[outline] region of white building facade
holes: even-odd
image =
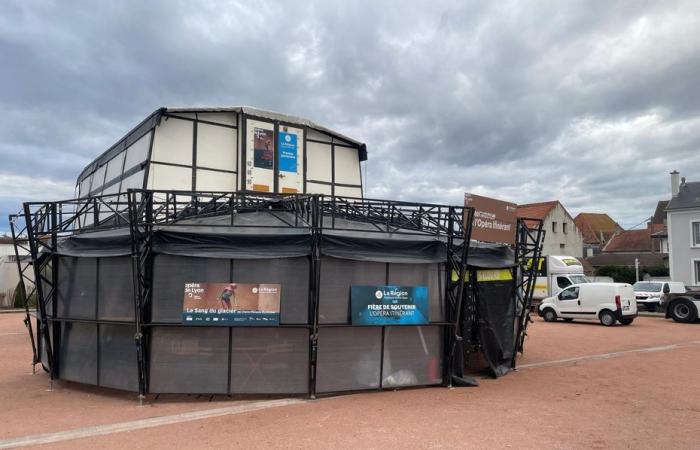
[[[682,281],[688,286],[700,286],[700,182],[685,183],[685,179],[680,180],[680,174],[674,170],[671,174],[671,182],[672,198],[667,207],[668,242],[669,252],[669,267],[671,279],[675,281]]]
[[[0,309],[4,309],[13,308],[14,304],[14,296],[16,288],[19,282],[19,275],[18,273],[14,245],[10,236],[0,236]],[[27,276],[31,275],[29,270]],[[23,252],[20,255],[27,253]]]
[[[583,256],[583,237],[573,218],[559,201],[552,201],[548,202],[535,203],[518,206],[517,215],[522,218],[541,219],[543,222],[543,228],[546,232],[542,251],[543,256],[554,255],[565,255],[580,258]]]

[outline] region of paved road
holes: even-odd
[[[0,345],[4,353],[0,371],[0,424],[0,447],[26,437],[28,443],[53,442],[43,448],[159,448],[170,447],[313,448],[346,447],[369,448],[543,448],[697,448],[700,416],[700,324],[682,325],[654,317],[640,317],[632,326],[607,328],[591,323],[545,323],[536,318],[532,326],[521,370],[498,380],[483,379],[479,388],[437,388],[358,394],[312,401],[216,400],[211,402],[183,396],[166,397],[143,408],[137,407],[133,395],[59,382],[49,393],[46,374],[31,375],[29,347],[18,315],[0,315]],[[57,433],[37,438],[36,433]]]

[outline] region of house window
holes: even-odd
[[[565,244],[561,243],[563,244],[560,244],[560,250],[563,250],[561,251],[565,250]]]
[[[691,222],[691,243],[693,247],[697,247],[700,246],[700,222]]]
[[[695,260],[693,261],[694,267],[695,285],[700,287],[700,260]]]
[[[552,224],[552,232],[555,233],[557,232],[557,222],[553,221]]]
[[[565,235],[567,232],[567,225],[569,224],[565,223],[562,223],[562,231]]]

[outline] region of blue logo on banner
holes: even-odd
[[[429,309],[428,286],[390,286],[351,286],[351,312],[353,325],[420,325],[429,323]]]
[[[297,139],[297,135],[291,133],[281,132],[279,133],[278,152],[278,162],[280,171],[297,173],[297,158],[298,154]]]

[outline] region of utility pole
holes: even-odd
[[[639,259],[637,258],[635,258],[635,273],[636,281],[639,281]]]

